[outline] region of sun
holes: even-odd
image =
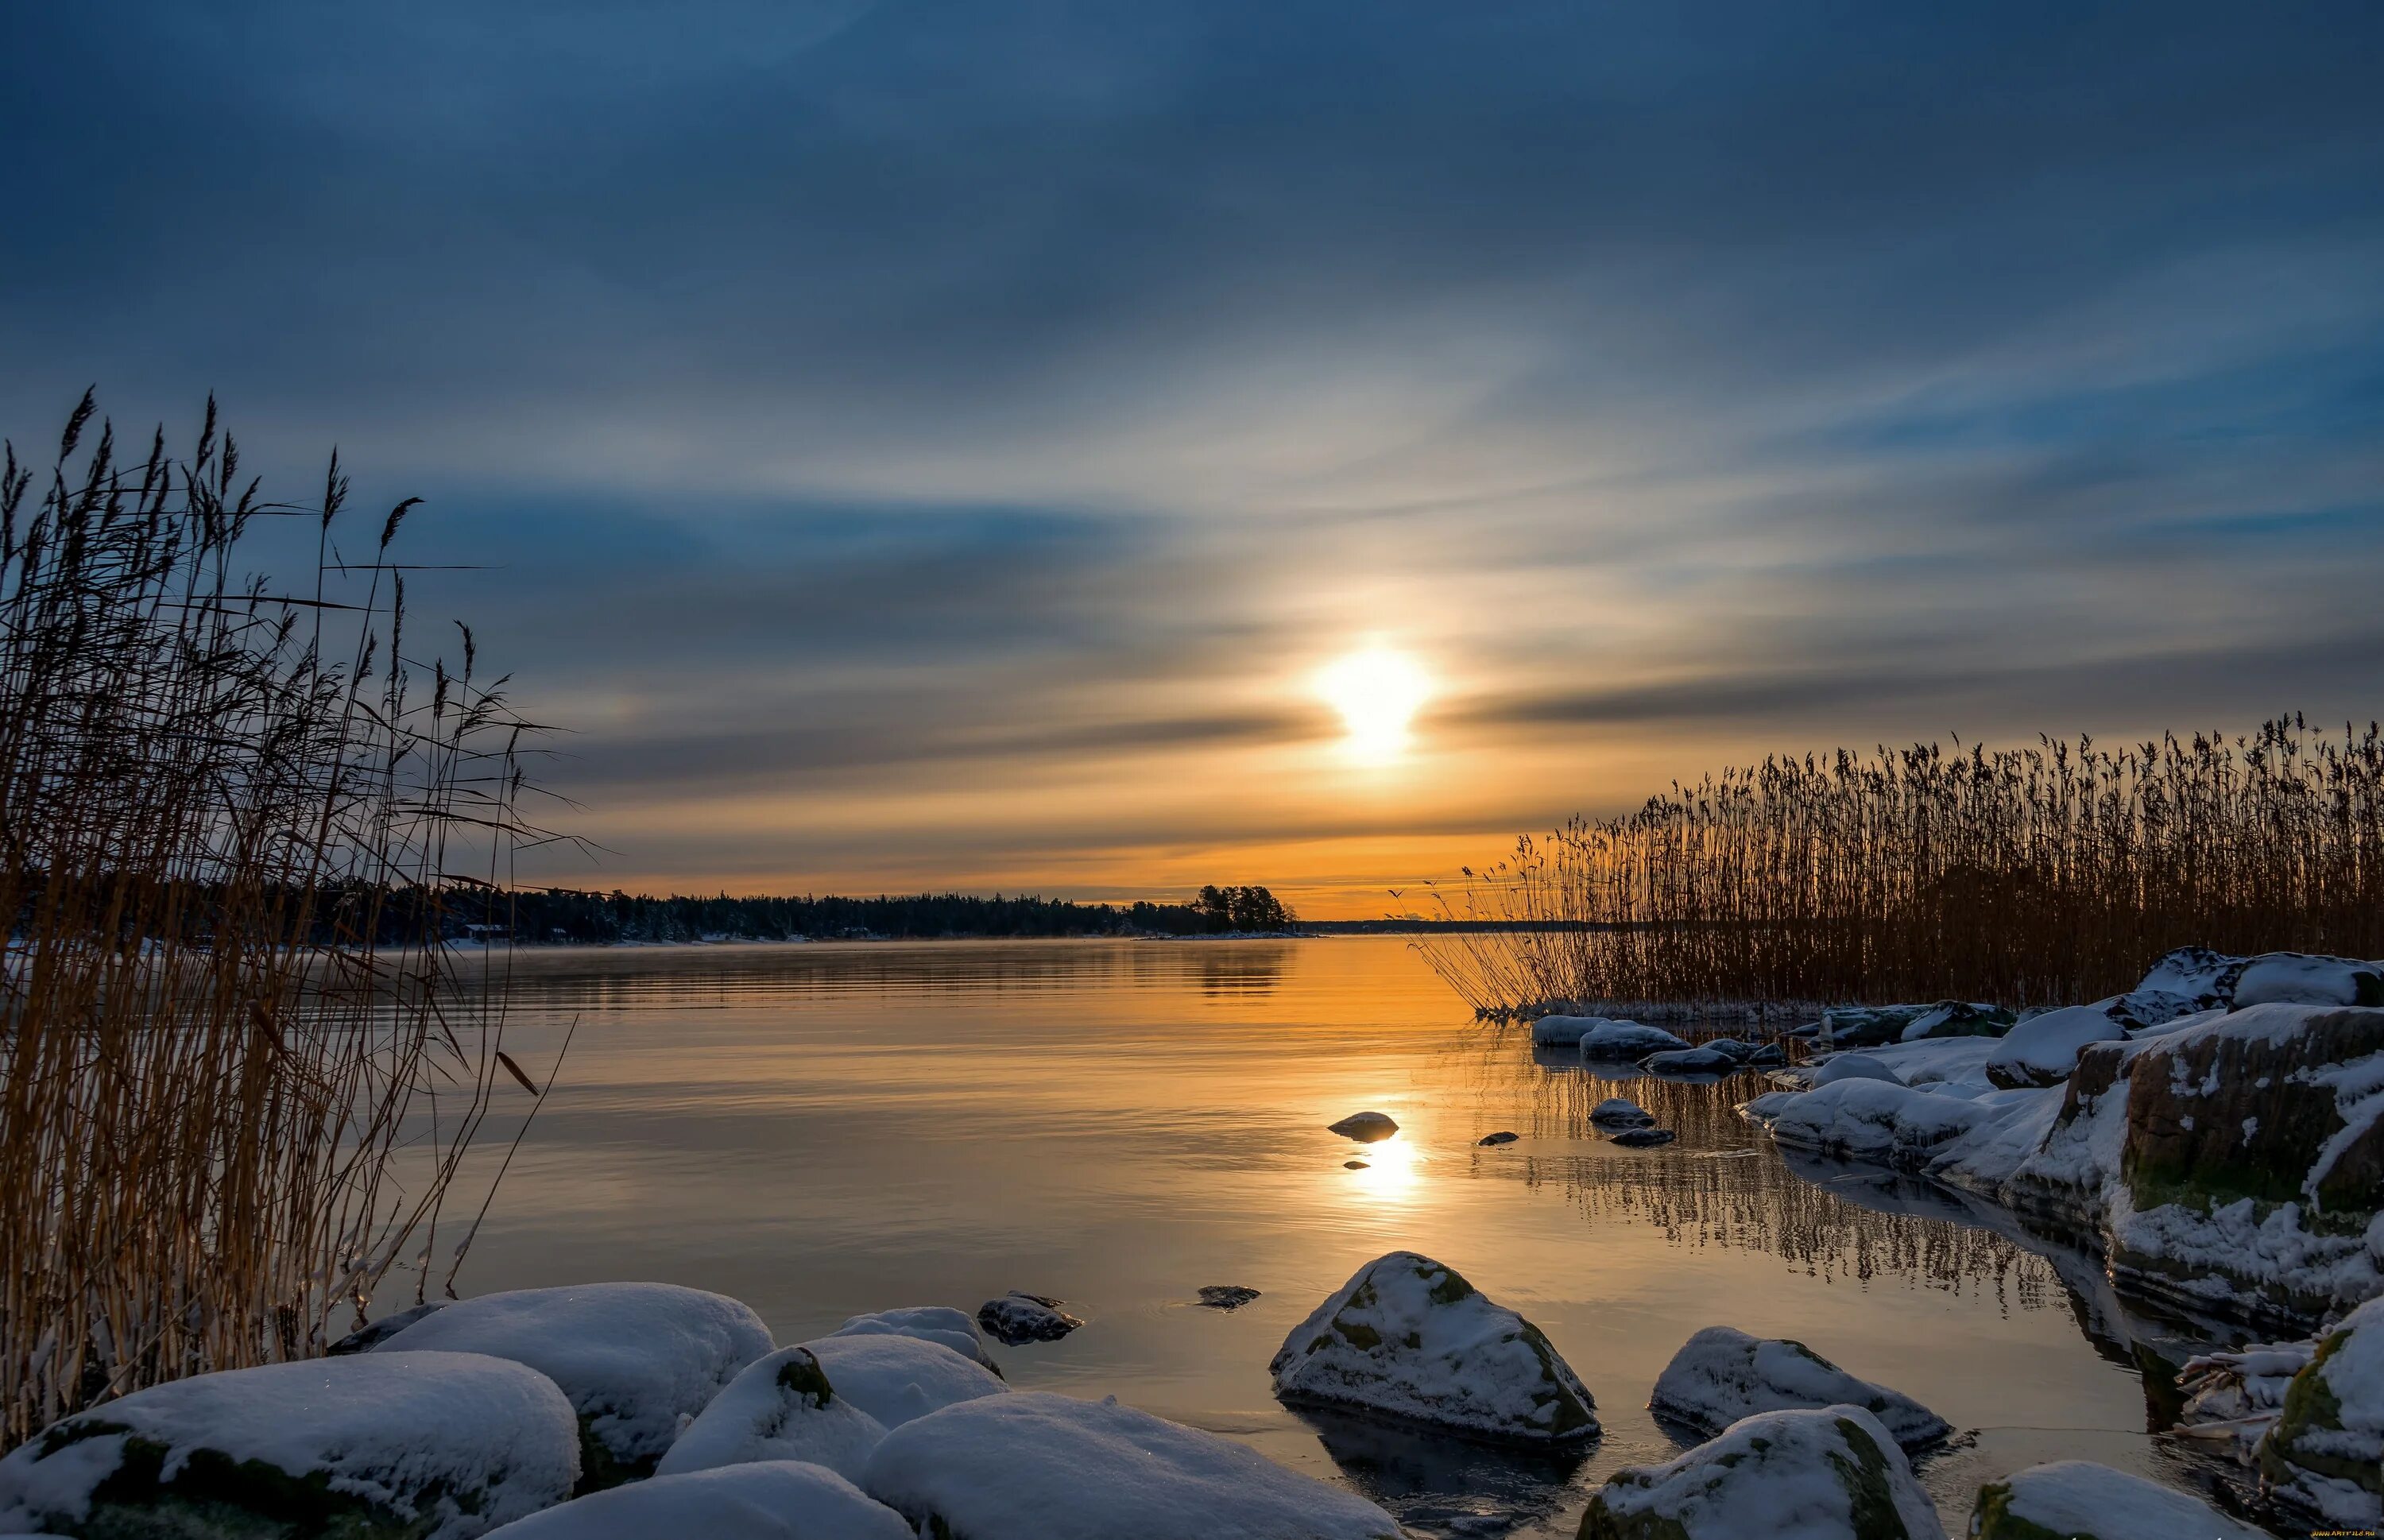
[[[1380,764],[1397,757],[1408,747],[1411,720],[1431,694],[1431,682],[1422,667],[1406,654],[1385,646],[1374,645],[1341,657],[1322,670],[1316,679],[1318,693],[1343,716],[1347,730],[1345,751],[1359,763]]]

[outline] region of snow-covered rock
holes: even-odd
[[[1771,1411],[1856,1404],[1871,1412],[1902,1447],[1914,1450],[1943,1439],[1952,1430],[1944,1421],[1902,1393],[1855,1377],[1795,1340],[1758,1338],[1728,1326],[1714,1326],[1693,1335],[1657,1380],[1649,1408],[1710,1438],[1745,1417]]]
[[[1659,1075],[1727,1074],[1742,1067],[1740,1060],[1707,1046],[1662,1051],[1646,1056],[1639,1061],[1641,1067]]]
[[[1581,1540],[1945,1540],[1938,1516],[1893,1436],[1869,1412],[1853,1405],[1785,1410],[1752,1415],[1665,1465],[1618,1470],[1593,1497],[1579,1533]]]
[[[774,1349],[769,1331],[754,1312],[736,1299],[691,1288],[651,1283],[612,1283],[493,1293],[456,1302],[387,1339],[375,1352],[431,1350],[482,1353],[528,1365],[562,1387],[589,1438],[592,1468],[581,1471],[583,1487],[598,1488],[649,1472],[677,1434],[681,1418],[698,1413],[747,1365]]]
[[[2237,1349],[2205,1351],[2189,1358],[2177,1372],[2177,1387],[2185,1399],[2174,1432],[2179,1436],[2227,1446],[2243,1464],[2254,1463],[2259,1443],[2282,1412],[2285,1396],[2293,1377],[2309,1363],[2320,1344],[2316,1337],[2291,1342],[2251,1344]]]
[[[1399,1540],[1399,1527],[1384,1511],[1353,1495],[1283,1468],[1245,1446],[1108,1401],[1094,1403],[1045,1393],[1021,1393],[974,1400],[917,1419],[891,1432],[872,1458],[863,1485],[871,1496],[897,1509],[923,1534],[987,1540]]]
[[[379,1352],[203,1374],[142,1390],[55,1424],[0,1460],[0,1534],[46,1527],[59,1533],[133,1536],[328,1534],[466,1540],[569,1497],[580,1476],[579,1434],[569,1402],[548,1378],[519,1364],[488,1357],[442,1352]]]
[[[1584,1060],[1620,1060],[1637,1062],[1655,1053],[1686,1049],[1691,1046],[1683,1039],[1662,1028],[1629,1021],[1602,1020],[1590,1026],[1579,1039],[1580,1052]]]
[[[2000,1036],[2016,1020],[2012,1012],[1983,1002],[1944,1000],[1928,1004],[1837,1008],[1823,1012],[1816,1035],[1837,1049],[1867,1047],[1954,1036]]]
[[[2010,1010],[1980,1002],[1948,1000],[1935,1003],[1906,1022],[1897,1037],[1900,1042],[1913,1042],[1950,1037],[2002,1037],[2016,1022],[2016,1014]]]
[[[979,1326],[1008,1347],[1060,1339],[1086,1323],[1083,1320],[1061,1310],[1062,1299],[1014,1290],[1006,1296],[981,1305],[975,1318]]]
[[[2265,1489],[2272,1499],[2332,1527],[2373,1531],[2384,1524],[2384,1297],[2362,1305],[2321,1338],[2309,1362],[2295,1374],[2285,1392],[2280,1411],[2256,1451]]]
[[[2094,1005],[2063,1008],[2020,1021],[2000,1040],[1985,1061],[1984,1073],[1991,1083],[2000,1087],[2045,1087],[2064,1082],[2077,1066],[2080,1052],[2090,1043],[2125,1039],[2128,1030],[2110,1010],[2115,1000]]]
[[[2257,1004],[2384,1005],[2384,963],[2317,954],[2274,952],[2247,957],[2232,956],[2204,947],[2187,947],[2166,955],[2147,973],[2137,991],[2183,997],[2192,1011],[2239,1009]]]
[[[1624,1127],[1644,1126],[1654,1122],[1652,1115],[1635,1102],[1624,1098],[1610,1098],[1600,1101],[1590,1111],[1589,1117],[1593,1124],[1602,1127]]]
[[[1842,1052],[1832,1056],[1814,1069],[1807,1083],[1809,1087],[1816,1087],[1851,1079],[1870,1079],[1902,1084],[1900,1077],[1881,1060],[1864,1053]]]
[[[505,1540],[916,1540],[915,1531],[900,1514],[866,1496],[844,1478],[816,1465],[771,1459],[665,1475],[590,1495],[520,1520],[497,1533]]]
[[[886,1427],[848,1397],[837,1394],[828,1375],[809,1348],[797,1347],[778,1350],[750,1364],[686,1426],[654,1468],[656,1475],[678,1474],[756,1461],[799,1461],[826,1468],[849,1480],[857,1480],[871,1451],[885,1435]],[[950,1350],[901,1338],[846,1339],[869,1346],[897,1341],[962,1362]]]
[[[1008,1385],[988,1370],[936,1343],[905,1337],[882,1335],[838,1336],[816,1339],[804,1346],[814,1355],[841,1401],[849,1401],[888,1429],[950,1405],[987,1396],[1008,1393]]]
[[[1758,1103],[1767,1103],[1763,1120],[1779,1144],[1817,1153],[1918,1170],[1948,1143],[1988,1119],[1986,1111],[1969,1100],[1904,1086],[1898,1081],[1856,1078],[1835,1081],[1774,1104],[1767,1097],[1748,1104],[1750,1117]]]
[[[2067,1540],[2266,1540],[2262,1534],[2231,1519],[2188,1493],[2100,1465],[2072,1459],[2031,1467],[1981,1487],[1974,1508],[1968,1532],[1973,1540],[2042,1540],[2049,1534]]]
[[[1413,1252],[1397,1251],[1367,1263],[1291,1333],[1269,1364],[1277,1396],[1288,1402],[1322,1404],[1456,1428],[1477,1437],[1529,1444],[1565,1444],[1597,1433],[1593,1398],[1539,1329],[1517,1313],[1488,1299],[1451,1268]]]
[[[949,1307],[925,1306],[900,1308],[851,1317],[830,1335],[899,1335],[936,1343],[950,1348],[1000,1373],[985,1346],[975,1320],[964,1311]]]
[[[1759,1051],[1757,1047],[1736,1038],[1720,1037],[1707,1040],[1698,1047],[1727,1056],[1741,1064],[1753,1061]]]
[[[1375,1142],[1388,1138],[1398,1131],[1398,1125],[1389,1115],[1379,1112],[1368,1111],[1349,1115],[1329,1125],[1329,1131],[1359,1142]]]
[[[1533,1045],[1575,1048],[1587,1032],[1599,1026],[1615,1024],[1613,1018],[1558,1013],[1541,1016],[1533,1023],[1531,1037]]]

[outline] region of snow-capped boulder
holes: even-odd
[[[1596,1027],[1610,1024],[1612,1018],[1558,1013],[1540,1016],[1533,1023],[1531,1039],[1534,1046],[1575,1048],[1585,1034]]]
[[[1810,1088],[1852,1079],[1869,1079],[1901,1084],[1901,1078],[1881,1061],[1863,1053],[1839,1052],[1814,1068],[1807,1084]]]
[[[2224,954],[2207,947],[2191,946],[2174,950],[2154,962],[2139,984],[2138,992],[2153,992],[2184,998],[2195,1012],[2231,1007],[2235,986],[2249,959]]]
[[[1624,1127],[1644,1126],[1654,1122],[1653,1117],[1635,1102],[1624,1098],[1608,1098],[1597,1103],[1589,1113],[1590,1122],[1601,1127]]]
[[[0,1532],[135,1536],[329,1534],[466,1540],[569,1497],[580,1476],[580,1435],[569,1403],[548,1378],[514,1361],[447,1352],[379,1352],[204,1374],[151,1387],[57,1422],[0,1460]]]
[[[1870,1413],[1856,1406],[1768,1412],[1743,1419],[1719,1436],[1662,1466],[1622,1468],[1594,1495],[1579,1530],[1580,1540],[1945,1540],[1938,1516],[1893,1436]]]
[[[1097,1403],[1045,1393],[1020,1393],[973,1400],[918,1419],[892,1431],[872,1457],[863,1486],[873,1497],[899,1510],[921,1534],[979,1540],[1399,1540],[1399,1528],[1387,1513],[1358,1497],[1279,1466],[1248,1447],[1106,1400]]]
[[[1061,1310],[1062,1299],[1013,1290],[1008,1295],[981,1305],[976,1315],[976,1323],[998,1340],[1011,1347],[1060,1339],[1086,1323],[1083,1320]]]
[[[1951,1431],[1949,1424],[1914,1400],[1895,1391],[1855,1377],[1794,1340],[1758,1338],[1725,1325],[1699,1330],[1679,1351],[1656,1382],[1649,1408],[1710,1438],[1746,1416],[1779,1410],[1855,1405],[1870,1411],[1902,1447],[1914,1450],[1943,1439]]]
[[[2067,1540],[2264,1540],[2261,1533],[2231,1519],[2188,1493],[2100,1465],[2073,1460],[2033,1466],[1980,1488],[1968,1532],[1974,1540],[2041,1540],[2048,1534]]]
[[[896,1511],[870,1498],[848,1480],[816,1465],[783,1460],[769,1460],[664,1475],[587,1496],[516,1521],[497,1532],[503,1540],[916,1540],[915,1531]]]
[[[1737,1038],[1720,1037],[1708,1040],[1698,1046],[1715,1052],[1723,1054],[1741,1063],[1751,1062],[1759,1050],[1754,1046]]]
[[[853,1316],[829,1335],[900,1335],[939,1344],[1000,1373],[984,1345],[975,1320],[962,1310],[946,1306],[901,1308]]]
[[[850,1402],[888,1429],[949,1405],[1010,1391],[1004,1381],[982,1366],[938,1344],[907,1337],[881,1335],[838,1336],[817,1339],[806,1345],[828,1377],[838,1400]]]
[[[1390,1137],[1398,1131],[1398,1124],[1387,1114],[1371,1110],[1351,1114],[1327,1126],[1329,1131],[1359,1142],[1377,1142]]]
[[[1873,1007],[1840,1007],[1823,1011],[1820,1020],[1802,1033],[1839,1049],[1882,1045],[1898,1040],[1906,1025],[1931,1007],[1917,1004]]]
[[[2264,1488],[2272,1498],[2332,1528],[2376,1530],[2384,1521],[2384,1297],[2365,1302],[2323,1336],[2309,1362],[2294,1375],[2285,1393],[2280,1412],[2257,1449]]]
[[[1991,1117],[1989,1112],[1972,1100],[1902,1086],[1898,1082],[1859,1078],[1836,1081],[1777,1102],[1767,1097],[1747,1104],[1746,1114],[1765,1122],[1775,1141],[1786,1147],[1847,1159],[1874,1161],[1913,1171],[1921,1168],[1945,1145]]]
[[[1413,1252],[1397,1250],[1366,1264],[1291,1333],[1270,1364],[1276,1395],[1286,1402],[1322,1404],[1459,1429],[1475,1437],[1536,1445],[1578,1441],[1598,1432],[1592,1397],[1539,1329],[1517,1313],[1493,1302],[1450,1268]]]
[[[2004,1088],[2053,1086],[2064,1082],[2076,1068],[2080,1051],[2091,1043],[2124,1039],[2128,1031],[2106,1003],[2059,1009],[2019,1022],[2001,1039],[1985,1061],[1984,1073],[1992,1084]]]
[[[1690,1075],[1731,1074],[1741,1067],[1741,1060],[1709,1047],[1697,1047],[1689,1049],[1668,1050],[1648,1055],[1639,1061],[1640,1066],[1655,1074]]]
[[[587,1436],[581,1476],[583,1489],[597,1489],[649,1473],[677,1435],[681,1418],[698,1413],[749,1364],[774,1349],[769,1330],[749,1307],[729,1298],[687,1287],[651,1283],[612,1283],[491,1293],[454,1303],[389,1338],[377,1350],[477,1352],[525,1364],[552,1379],[569,1400]]]
[[[1579,1039],[1580,1052],[1584,1060],[1620,1060],[1636,1062],[1654,1053],[1689,1049],[1687,1041],[1662,1028],[1633,1022],[1608,1020],[1594,1024]]]
[[[857,1480],[870,1452],[885,1435],[886,1427],[851,1400],[836,1393],[829,1376],[809,1348],[797,1347],[773,1352],[749,1365],[687,1425],[655,1466],[655,1475],[679,1474],[756,1461],[799,1461],[826,1468],[849,1480]],[[958,1355],[930,1344],[914,1344],[923,1351],[933,1351],[959,1363]],[[910,1342],[901,1338],[854,1339],[854,1343]]]
[[[2012,1027],[2017,1018],[2013,1011],[1985,1003],[1947,1000],[1930,1006],[1907,1021],[1898,1035],[1898,1041],[1912,1042],[1952,1037],[2001,1037]]]
[[[2317,954],[2270,952],[2249,957],[2230,956],[2202,946],[2175,950],[2155,963],[2140,985],[2139,993],[2154,992],[2184,998],[2191,1011],[2234,1010],[2257,1004],[2384,1005],[2384,963]]]

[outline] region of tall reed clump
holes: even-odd
[[[1556,1002],[1813,1003],[1977,999],[2023,1005],[2084,1000],[2131,988],[2154,957],[2193,942],[2234,951],[2296,950],[2373,957],[2384,952],[2384,739],[2376,726],[2331,732],[2282,717],[2241,739],[2172,737],[2106,751],[2087,739],[2003,751],[1924,745],[1865,756],[1775,758],[1672,789],[1625,817],[1573,821],[1441,894],[1437,917],[1521,927],[1432,937],[1423,950],[1447,980],[1485,1014],[1518,1013]]]
[[[125,461],[87,395],[71,417],[43,491],[9,445],[0,497],[0,913],[11,921],[0,1018],[0,1449],[70,1411],[165,1379],[318,1353],[341,1306],[363,1311],[391,1270],[415,1268],[420,1295],[459,1163],[500,1086],[529,1080],[501,1050],[503,988],[462,987],[440,933],[450,865],[489,863],[492,881],[521,837],[520,724],[477,672],[470,632],[459,636],[460,667],[419,660],[405,624],[403,572],[386,554],[413,501],[389,514],[360,564],[338,558],[345,484],[335,455],[317,507],[261,503],[210,403],[194,454],[171,458],[161,429],[142,461]],[[307,590],[278,596],[234,565],[244,539],[269,527],[316,555]]]

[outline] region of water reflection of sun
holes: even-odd
[[[1390,1138],[1362,1147],[1351,1157],[1368,1162],[1365,1169],[1347,1172],[1358,1195],[1369,1200],[1382,1202],[1403,1202],[1411,1198],[1420,1179],[1416,1147],[1397,1134]]]

